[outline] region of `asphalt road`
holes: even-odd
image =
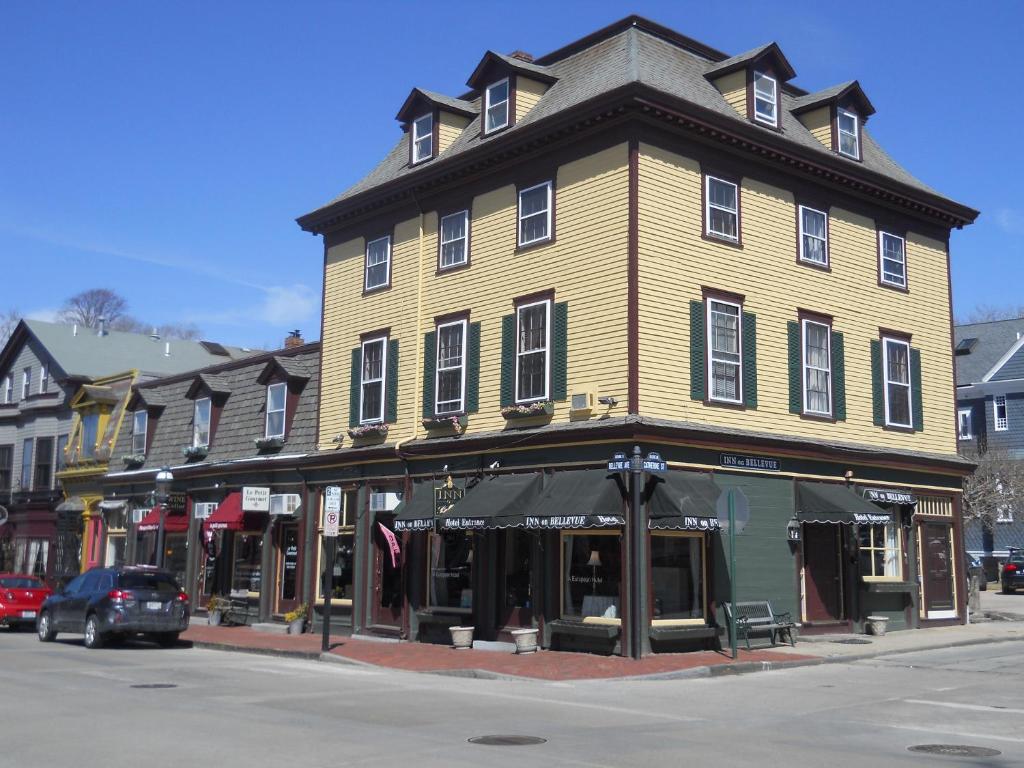
[[[140,643],[89,652],[76,638],[43,645],[31,634],[0,631],[0,766],[146,768],[192,764],[216,766],[525,766],[828,766],[1024,766],[1023,644],[1010,642],[723,678],[659,681],[549,683],[467,679],[186,648],[164,650]],[[908,752],[908,747],[924,744],[970,745],[999,750],[1000,756],[968,759]],[[539,736],[547,743],[528,746],[483,746],[467,743],[468,738],[489,734]]]

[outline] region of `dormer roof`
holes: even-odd
[[[478,107],[471,102],[414,87],[396,115],[396,120],[404,123],[408,123],[432,109],[437,108],[470,118],[475,117],[479,112]]]
[[[312,374],[301,362],[288,357],[274,356],[266,364],[257,379],[258,384],[265,385],[276,375],[281,374],[288,383],[308,381]]]
[[[770,62],[775,73],[781,81],[787,81],[795,77],[796,73],[782,52],[777,43],[772,42],[741,54],[726,59],[713,65],[706,70],[705,75],[708,79],[715,79],[735,71],[760,64],[765,61]]]
[[[524,75],[533,79],[550,84],[555,82],[559,79],[549,68],[532,63],[516,57],[499,54],[493,51],[487,51],[467,81],[467,85],[475,90],[481,89],[491,83],[489,72],[494,66]]]
[[[794,99],[790,108],[791,112],[796,115],[830,103],[853,101],[857,112],[863,120],[875,113],[875,109],[863,91],[858,81],[852,80]]]
[[[186,393],[186,398],[191,399],[196,399],[204,389],[214,395],[220,395],[225,396],[231,394],[231,388],[227,380],[219,376],[208,373],[199,373],[195,377]]]
[[[151,389],[136,389],[133,393],[128,405],[128,410],[139,410],[140,405],[147,410],[152,411],[161,410],[165,408],[167,404],[167,400],[160,391]]]

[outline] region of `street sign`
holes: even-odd
[[[324,517],[323,536],[327,538],[337,537],[339,532],[340,512],[334,511],[326,511]]]
[[[727,531],[729,526],[729,516],[728,503],[729,495],[733,494],[734,516],[736,527],[736,533],[742,533],[750,518],[749,500],[741,489],[735,488],[723,492],[719,497],[716,506],[716,512],[723,530]]]
[[[629,471],[629,460],[624,452],[616,452],[608,463],[608,471],[610,472]]]
[[[341,514],[341,488],[338,486],[327,486],[324,490],[324,508],[325,512],[333,512]]]
[[[270,508],[270,487],[242,487],[242,508],[244,512],[269,512]]]
[[[664,473],[667,469],[667,464],[658,452],[649,452],[647,456],[643,461],[643,470],[647,472],[658,473]]]

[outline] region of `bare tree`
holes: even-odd
[[[965,452],[965,457],[978,463],[974,473],[964,479],[963,510],[965,518],[979,519],[990,530],[1001,515],[1018,509],[1024,501],[1024,460],[1012,458],[1004,449],[992,449],[981,452]]]
[[[1024,305],[1012,306],[1000,306],[980,304],[965,315],[959,316],[956,320],[956,324],[968,324],[988,322],[1003,320],[1024,318]]]
[[[7,342],[21,318],[19,312],[13,308],[0,312],[0,347],[3,347]]]
[[[67,299],[58,314],[58,319],[65,323],[75,323],[90,328],[97,328],[101,317],[105,319],[109,328],[127,313],[127,303],[125,299],[113,291],[103,288],[94,288],[79,293]]]

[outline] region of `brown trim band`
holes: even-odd
[[[512,300],[513,305],[516,307],[545,300],[553,301],[555,296],[555,288],[549,288],[540,291],[515,297]]]
[[[627,335],[628,339],[627,366],[627,409],[630,414],[639,414],[639,220],[639,141],[636,137],[629,140],[628,159],[628,212],[627,277],[628,290],[627,301]]]
[[[369,339],[374,339],[382,337],[390,338],[391,334],[391,326],[380,329],[366,332],[360,334],[359,337],[361,343]]]

